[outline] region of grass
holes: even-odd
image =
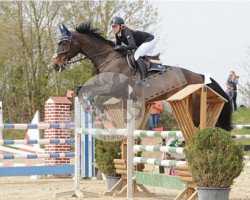
[[[238,110],[233,112],[232,119],[233,124],[250,124],[250,109],[246,108],[239,108]]]
[[[250,124],[250,109],[246,108],[239,108],[238,110],[233,112],[232,119],[232,124],[237,125],[245,125]],[[232,129],[232,134],[250,134],[250,129],[241,129],[243,130],[238,129],[234,129],[233,131]],[[236,141],[244,145],[250,145],[250,139],[240,139]],[[250,155],[250,152],[245,152],[246,155]]]
[[[238,109],[239,110],[233,112],[232,119],[232,124],[235,125],[245,125],[250,124],[250,109],[245,108],[242,108]],[[250,134],[250,129],[241,129],[243,130],[238,129],[234,129],[233,131],[232,129],[232,134]]]

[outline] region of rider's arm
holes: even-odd
[[[120,41],[117,35],[115,35],[116,40],[115,45],[121,45],[122,44],[121,39]]]
[[[130,50],[135,49],[137,48],[136,43],[131,30],[129,29],[125,29],[123,30],[122,30],[124,35],[126,38],[128,42],[128,45],[124,46],[123,45],[124,50]]]

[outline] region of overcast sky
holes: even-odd
[[[165,64],[172,65],[176,65],[198,73],[212,73],[212,77],[224,88],[227,77],[230,70],[234,70],[240,76],[239,83],[244,86],[248,77],[243,65],[247,58],[247,52],[250,45],[250,1],[202,1],[157,1],[156,3],[159,8],[161,29],[160,38],[157,47],[162,53],[161,58]],[[238,103],[241,103],[240,98]]]

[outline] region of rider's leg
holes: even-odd
[[[139,68],[139,70],[142,76],[142,80],[145,81],[146,81],[147,77],[147,69],[142,58],[140,57],[139,57],[136,62],[137,62],[137,64]]]
[[[139,46],[135,52],[134,56],[135,60],[137,63],[144,82],[147,82],[147,70],[145,65],[142,59],[143,55],[144,56],[152,50],[155,46],[157,42],[156,38],[155,40],[154,38],[152,41],[144,43]]]
[[[152,41],[148,42],[146,42],[140,45],[135,52],[134,57],[136,61],[137,61],[139,57],[142,57],[149,53],[152,49],[153,50],[157,42],[157,39],[153,39]]]

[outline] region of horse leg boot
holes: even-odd
[[[136,61],[139,68],[139,70],[142,76],[142,83],[145,87],[149,87],[150,85],[150,84],[147,77],[147,70],[142,58],[140,56],[137,61]]]

